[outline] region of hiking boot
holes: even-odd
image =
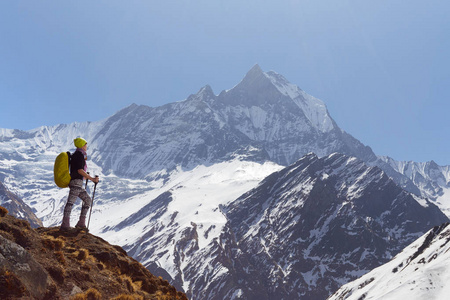
[[[65,212],[62,223],[60,227],[60,231],[66,231],[70,230],[70,214],[66,214]]]
[[[75,228],[82,229],[86,229],[88,228],[84,225],[79,225],[78,223],[75,227]]]
[[[84,230],[88,230],[87,229],[85,222],[85,218],[86,219],[83,215],[79,220],[75,227],[75,228]]]
[[[65,227],[61,226],[59,230],[62,232],[66,232],[70,231],[71,227]]]

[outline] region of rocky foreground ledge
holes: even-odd
[[[74,230],[61,233],[57,227],[32,229],[27,221],[21,220],[7,214],[7,210],[0,206],[0,299],[119,299],[123,300],[140,299],[187,299],[185,294],[178,291],[165,280],[152,274],[141,264],[129,256],[121,247],[112,245],[100,238],[84,231]]]

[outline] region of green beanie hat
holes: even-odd
[[[74,139],[74,143],[75,147],[80,148],[82,148],[86,143],[87,145],[87,141],[80,137],[76,137],[78,138]]]

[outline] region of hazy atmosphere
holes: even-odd
[[[208,83],[216,94],[237,84],[254,64],[258,63],[264,71],[275,70],[308,93],[324,101],[331,115],[340,127],[370,147],[379,155],[388,155],[398,160],[435,161],[442,165],[449,165],[450,63],[448,57],[450,25],[448,21],[450,6],[449,1],[373,1],[369,3],[357,1],[231,1],[1,1],[0,9],[0,128],[29,130],[43,125],[102,120],[134,102],[154,107],[185,99]]]

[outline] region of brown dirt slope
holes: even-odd
[[[185,294],[177,291],[169,282],[153,275],[141,264],[129,256],[121,247],[111,245],[102,239],[84,231],[74,230],[63,233],[57,228],[40,228],[32,229],[27,221],[21,220],[7,214],[7,210],[0,206],[0,299],[119,299],[123,300],[142,299],[187,299]]]

